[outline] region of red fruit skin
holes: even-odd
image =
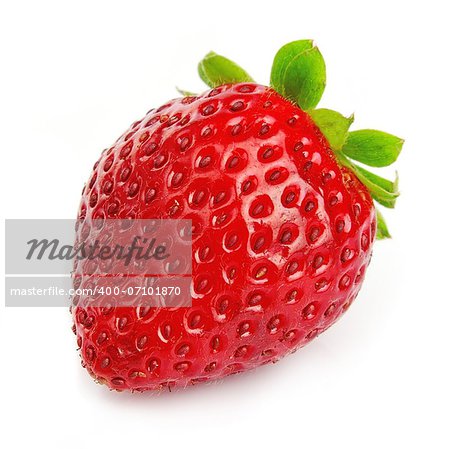
[[[248,370],[279,359],[305,345],[335,322],[354,300],[359,290],[371,255],[376,225],[373,202],[367,190],[352,173],[339,166],[324,137],[306,113],[267,87],[249,83],[221,86],[199,96],[173,100],[136,122],[100,157],[83,192],[79,214],[79,219],[114,218],[189,218],[193,223],[192,307],[175,309],[115,308],[108,310],[71,308],[83,364],[94,378],[114,389],[141,391],[185,386]],[[82,262],[74,274],[82,274]],[[84,276],[80,286],[87,284]]]

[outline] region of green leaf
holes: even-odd
[[[299,40],[287,44],[280,48],[276,54],[272,65],[270,81],[271,86],[282,95],[284,95],[284,78],[287,67],[293,58],[307,50],[313,49],[313,40]]]
[[[394,181],[391,181],[373,173],[361,167],[354,164],[352,165],[357,168],[359,173],[362,173],[364,177],[368,179],[385,190],[398,196],[399,195],[398,188],[398,176],[396,172],[396,177]]]
[[[314,108],[319,102],[324,90],[326,81],[326,72],[325,63],[321,54],[317,47],[313,47],[313,42],[309,40],[303,41],[295,41],[281,48],[275,57],[272,68],[271,80],[271,84],[274,89],[282,95],[291,100],[296,102],[300,107],[306,110]]]
[[[229,83],[254,82],[254,81],[247,72],[234,62],[224,57],[213,52],[209,52],[198,65],[198,72],[200,77],[208,86],[212,88]]]
[[[199,76],[203,82],[209,86],[210,82],[206,74],[203,66],[202,61],[198,64],[198,72]]]
[[[396,200],[399,195],[397,188],[397,181],[393,182],[372,173],[355,164],[350,163],[352,169],[360,180],[368,189],[373,199],[382,205],[388,208],[394,208]]]
[[[390,165],[395,162],[402,148],[404,141],[396,136],[377,130],[366,129],[350,132],[346,142],[342,149],[343,153],[352,159],[356,160],[370,166],[378,167],[382,167]]]
[[[377,208],[376,210],[377,222],[377,226],[376,237],[379,241],[380,240],[388,238],[391,238],[386,222],[384,218]]]
[[[184,96],[197,96],[197,94],[180,88],[176,87],[177,92]]]
[[[353,115],[347,118],[335,111],[327,109],[316,109],[309,111],[309,114],[324,135],[333,150],[340,150],[345,143],[350,125],[352,124],[354,120]]]

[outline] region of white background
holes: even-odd
[[[271,4],[260,1],[121,1],[39,1],[1,1],[0,21],[1,163],[2,218],[73,218],[77,208],[81,188],[101,150],[111,144],[133,121],[175,95],[174,85],[194,91],[203,88],[196,74],[196,63],[211,49],[237,60],[259,81],[267,84],[273,55],[283,43],[302,38],[314,38],[327,61],[328,83],[321,105],[356,115],[355,127],[372,127],[395,133],[407,140],[398,164],[402,193],[395,211],[386,214],[394,240],[376,243],[373,260],[358,300],[338,324],[309,346],[278,363],[216,384],[155,396],[111,392],[93,382],[80,365],[67,309],[0,309],[0,374],[2,418],[0,440],[6,448],[36,447],[61,448],[213,447],[218,448],[264,447],[365,448],[416,447],[449,448],[450,358],[449,231],[449,35],[445,1],[278,1]]]

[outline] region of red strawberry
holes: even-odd
[[[83,192],[79,217],[86,222],[96,218],[187,218],[193,223],[192,268],[192,307],[175,309],[142,307],[132,308],[117,307],[110,309],[73,307],[73,316],[83,363],[94,378],[114,389],[144,390],[187,385],[244,371],[278,359],[308,343],[335,322],[354,300],[361,286],[377,232],[377,222],[372,197],[387,207],[393,207],[397,194],[396,185],[354,164],[348,157],[377,167],[395,161],[403,141],[388,134],[365,130],[347,133],[352,121],[331,110],[313,109],[321,97],[325,80],[323,60],[311,41],[297,41],[282,48],[275,58],[270,87],[255,84],[241,68],[221,56],[209,54],[199,66],[200,75],[213,89],[198,96],[189,96],[171,101],[138,120],[100,157]],[[378,236],[389,236],[384,222],[378,214]],[[83,273],[83,262],[79,262],[76,273]],[[77,285],[83,286],[89,277],[85,275]]]

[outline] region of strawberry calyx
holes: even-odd
[[[225,84],[230,84],[244,82],[254,83],[255,82],[247,72],[234,62],[225,57],[210,51],[200,62],[198,65],[198,73],[203,82],[212,88]]]
[[[358,162],[371,167],[385,167],[394,163],[400,154],[404,140],[395,136],[378,130],[368,129],[349,131],[355,116],[346,117],[336,111],[322,108],[316,108],[323,94],[326,83],[326,69],[324,59],[312,40],[298,40],[285,45],[276,53],[272,66],[270,80],[270,87],[308,113],[327,140],[339,163],[352,171],[367,188],[374,201],[387,208],[394,208],[399,193],[397,173],[395,180],[391,181],[376,174],[356,163]],[[221,85],[255,81],[244,69],[234,62],[223,56],[210,52],[199,63],[198,72],[201,79],[212,89]],[[391,238],[383,216],[377,208],[377,239]],[[194,94],[178,89],[181,94],[189,96]]]

